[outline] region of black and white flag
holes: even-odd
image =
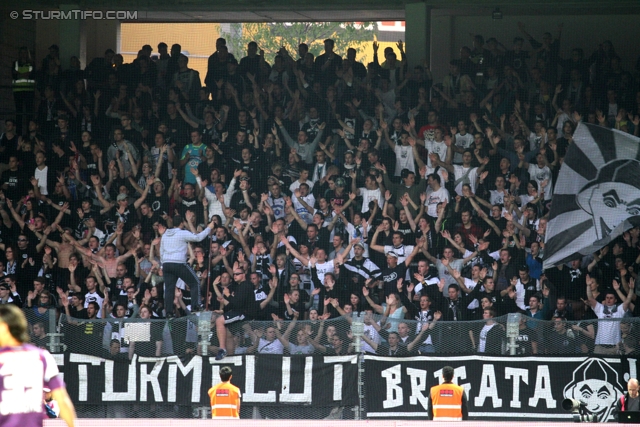
[[[588,255],[598,250],[628,230],[640,224],[640,138],[615,130],[589,124],[579,123],[573,137],[575,143],[570,145],[561,168],[553,196],[546,236],[544,262],[544,269],[573,260],[578,255]]]

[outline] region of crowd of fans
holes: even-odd
[[[68,334],[77,351],[111,346],[112,354],[140,351],[151,355],[165,352],[163,326],[151,330],[151,343],[126,344],[118,334],[118,319],[161,319],[165,316],[157,220],[197,232],[213,219],[218,224],[211,238],[189,248],[189,263],[200,280],[202,301],[190,301],[189,292],[176,292],[174,303],[180,317],[203,304],[211,311],[240,310],[247,320],[276,320],[265,329],[246,322],[230,334],[229,352],[344,354],[353,351],[350,314],[365,312],[365,351],[395,355],[436,352],[503,352],[504,324],[493,319],[507,313],[522,312],[520,353],[634,353],[640,348],[632,323],[570,323],[566,321],[629,317],[639,314],[633,283],[640,268],[640,228],[634,228],[592,256],[543,271],[542,265],[547,217],[558,171],[580,120],[639,135],[640,90],[638,77],[623,69],[611,43],[605,42],[589,56],[577,47],[567,59],[560,56],[561,25],[556,38],[547,32],[539,42],[520,25],[521,34],[507,47],[494,38],[471,36],[472,47],[463,47],[442,82],[434,82],[427,62],[409,69],[402,42],[381,52],[374,42],[374,62],[362,65],[351,48],[344,59],[334,52],[334,40],[324,41],[324,53],[316,57],[301,43],[296,54],[281,48],[271,64],[253,41],[239,62],[220,37],[203,80],[177,45],[144,46],[130,65],[110,49],[83,69],[75,56],[63,70],[55,44],[39,67],[23,47],[13,67],[16,119],[6,120],[1,142],[0,302],[24,306],[31,315],[35,342],[44,343],[49,308],[55,307],[79,329]],[[454,326],[464,320],[485,320],[474,332]],[[83,319],[111,318],[108,331]],[[554,321],[553,327],[541,328],[529,318]],[[325,319],[344,320],[344,328]]]

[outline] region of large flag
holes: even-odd
[[[544,253],[544,269],[567,262],[580,255],[587,255],[595,252],[628,230],[640,224],[640,138],[615,130],[589,124],[580,123],[573,136],[574,142],[568,149],[555,186],[547,229]]]

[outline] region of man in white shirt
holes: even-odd
[[[275,218],[280,219],[285,217],[285,209],[286,203],[285,199],[282,194],[282,190],[279,183],[274,183],[270,188],[270,194],[265,203],[270,207],[273,212]]]
[[[424,144],[426,150],[431,154],[436,154],[442,162],[446,161],[448,147],[444,140],[444,133],[442,129],[438,127],[434,131],[434,140],[425,139]],[[435,166],[429,156],[427,159],[427,173],[432,174],[435,170],[436,164]],[[451,142],[450,138],[446,141],[451,145]]]
[[[623,304],[616,305],[617,298],[615,292],[620,289],[620,284],[614,279],[613,286],[614,290],[605,291],[605,298],[602,304],[595,300],[590,286],[586,285],[587,295],[587,302],[599,319],[618,319],[623,318],[628,309],[631,299],[634,294],[635,283],[634,279],[630,279],[629,284],[629,292]],[[602,322],[598,322],[598,330],[596,335],[594,353],[599,354],[618,354],[618,350],[617,346],[620,341],[620,329],[619,322],[606,321]]]
[[[293,207],[301,218],[308,224],[312,224],[313,215],[315,211],[314,207],[315,205],[315,197],[310,192],[309,186],[304,182],[300,187],[293,192],[292,199]]]
[[[490,201],[491,205],[504,205],[504,199],[508,194],[508,190],[504,187],[506,187],[506,182],[504,176],[497,176],[495,180],[495,184],[496,188],[495,190],[490,190]]]
[[[392,151],[394,151],[396,158],[394,176],[399,177],[403,169],[407,169],[415,173],[415,163],[413,147],[409,143],[409,133],[404,130],[401,132],[399,144],[395,143],[392,139],[389,138],[388,131],[385,135],[385,139]]]
[[[320,181],[326,176],[329,165],[326,161],[326,154],[320,149],[315,150],[316,163],[310,177],[315,186],[315,184]]]
[[[35,156],[36,168],[34,172],[34,176],[37,181],[39,190],[41,195],[47,196],[49,193],[47,188],[56,184],[50,181],[54,181],[55,173],[50,173],[50,168],[45,164],[46,158],[44,152],[38,152]]]
[[[313,189],[314,183],[308,179],[309,177],[309,169],[305,167],[304,167],[300,169],[300,175],[299,179],[295,181],[290,185],[289,189],[292,194],[295,190],[299,188],[302,183],[306,183],[309,187],[310,191],[314,190]]]
[[[372,175],[368,175],[365,179],[365,187],[357,188],[356,185],[356,180],[357,174],[355,170],[351,170],[350,176],[352,180],[351,184],[352,192],[358,196],[362,196],[363,200],[362,205],[361,212],[365,213],[369,211],[369,203],[373,201],[377,202],[381,210],[385,202],[384,201],[383,195],[376,180]]]
[[[371,308],[365,310],[364,323],[364,335],[368,337],[370,341],[380,344],[381,340],[380,336],[377,330],[373,325],[375,321],[373,317],[373,312]],[[370,344],[363,340],[362,343],[362,351],[366,353],[376,354],[376,350]]]
[[[451,131],[452,135],[454,135],[454,144],[451,146],[454,151],[454,156],[453,161],[454,165],[459,165],[463,164],[463,153],[468,149],[469,149],[474,141],[474,137],[467,132],[467,126],[465,120],[459,120],[457,128],[452,128]]]
[[[463,260],[454,258],[453,248],[447,247],[443,250],[443,256],[442,260],[436,258],[429,254],[429,252],[424,252],[425,255],[430,262],[435,265],[438,271],[438,275],[440,278],[445,280],[445,285],[443,289],[443,295],[448,296],[448,287],[452,284],[458,284],[457,280],[451,273],[452,269],[459,272],[463,266]]]
[[[524,155],[520,152],[518,155],[520,159],[519,167],[527,169],[531,179],[536,181],[540,190],[544,192],[544,200],[547,201],[551,200],[552,194],[552,174],[547,162],[546,154],[540,153],[536,154],[536,163],[527,163],[524,159]]]
[[[427,175],[427,183],[428,185],[426,193],[427,197],[424,205],[427,207],[427,215],[434,219],[437,219],[437,204],[444,202],[449,202],[450,198],[449,192],[441,184],[441,177],[435,173]]]
[[[462,164],[453,164],[446,162],[441,162],[435,155],[432,159],[432,162],[445,169],[450,173],[453,173],[455,180],[454,185],[456,193],[461,196],[464,196],[462,189],[463,185],[467,184],[471,187],[471,192],[475,194],[478,180],[484,172],[484,170],[489,161],[489,157],[482,159],[480,167],[471,167],[472,153],[470,150],[465,150],[461,156],[462,158]],[[485,173],[485,177],[489,173]]]
[[[257,342],[256,351],[260,354],[283,354],[284,348],[281,342],[277,339],[275,327],[270,326],[265,330],[264,337],[260,336],[262,335],[261,331],[255,331],[255,339]],[[253,345],[256,345],[255,341]]]

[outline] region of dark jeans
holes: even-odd
[[[191,295],[191,306],[193,311],[198,308],[200,304],[200,281],[191,267],[184,263],[169,263],[163,263],[163,269],[165,288],[164,292],[165,302],[165,308],[167,316],[174,314],[174,305],[175,289],[178,278],[182,279],[190,289]]]

